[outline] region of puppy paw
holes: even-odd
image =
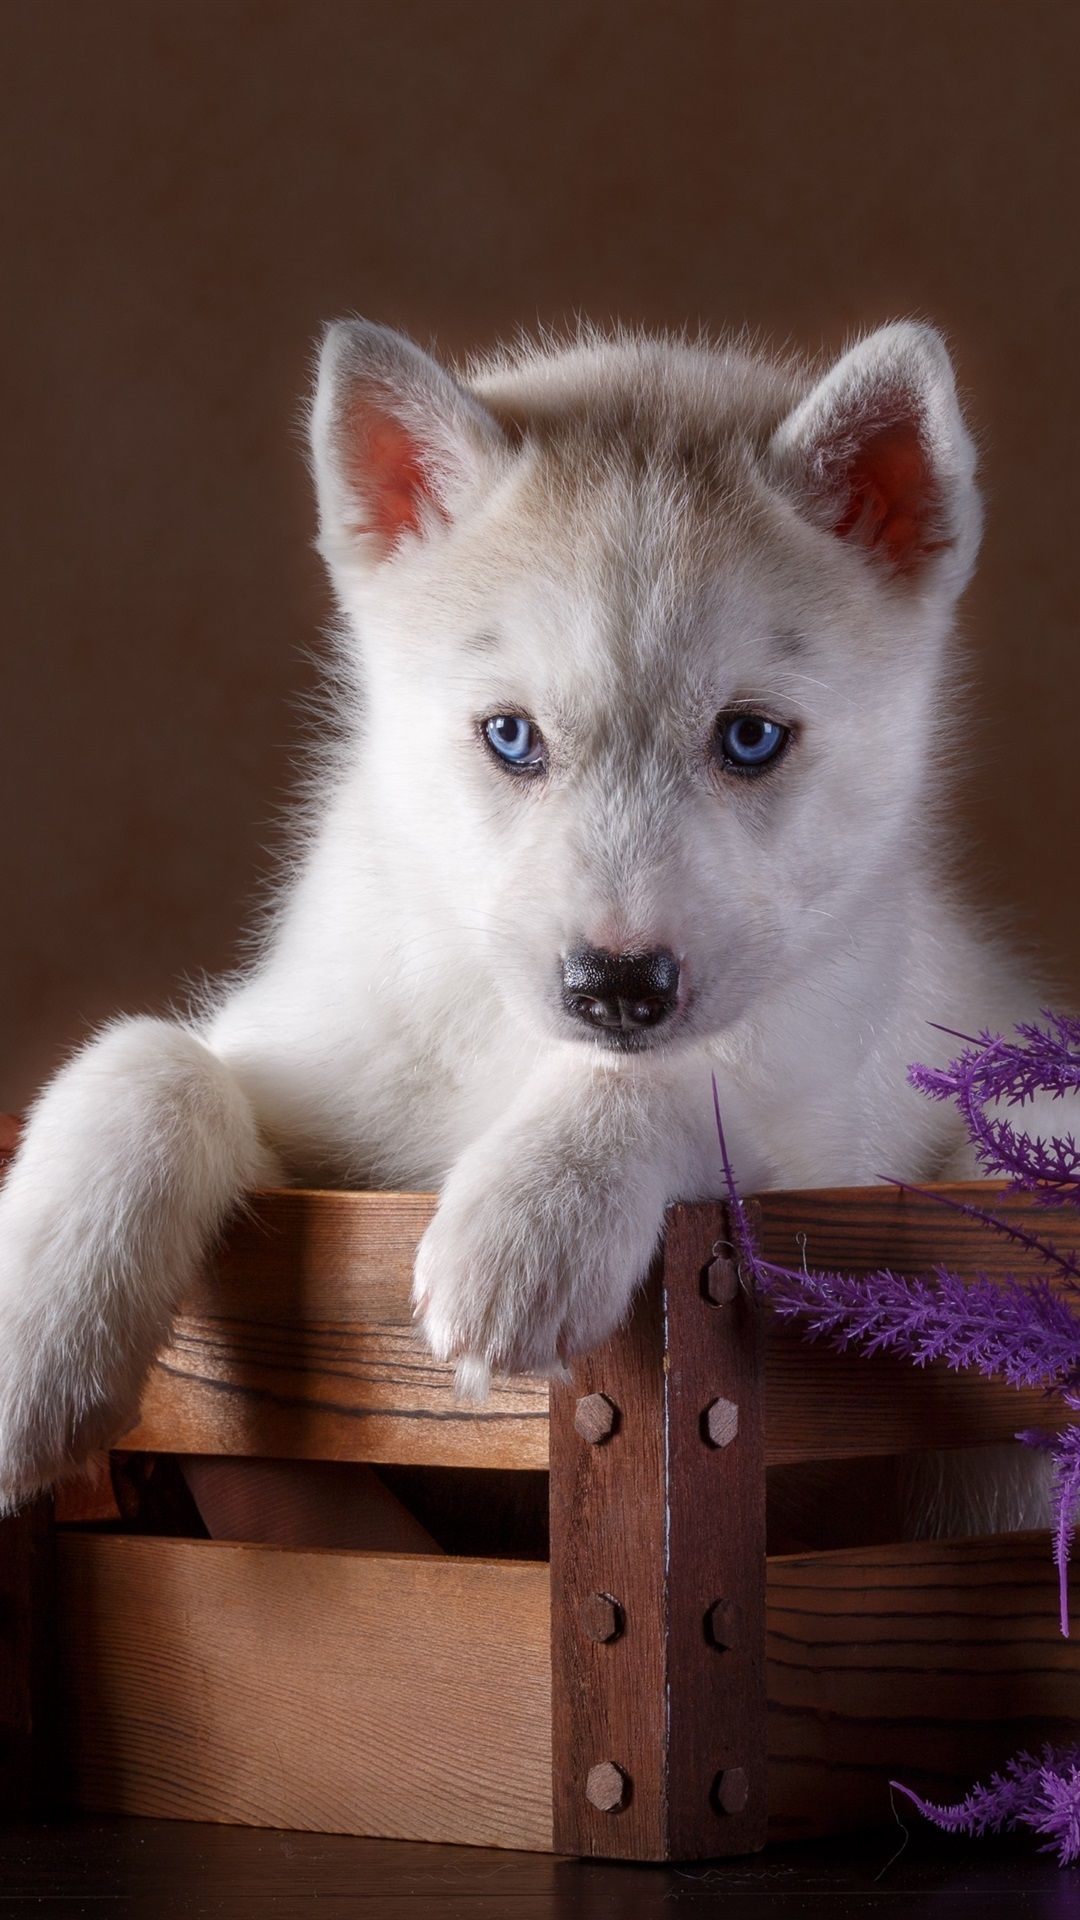
[[[418,1318],[431,1349],[440,1359],[457,1361],[460,1391],[482,1398],[490,1372],[565,1377],[569,1359],[600,1344],[624,1317],[636,1285],[646,1272],[658,1238],[662,1209],[653,1195],[587,1190],[571,1169],[546,1179],[468,1159],[453,1172],[438,1210],[417,1252],[414,1289]]]
[[[90,1453],[115,1441],[135,1423],[146,1358],[106,1326],[89,1293],[71,1287],[71,1267],[49,1260],[49,1232],[35,1231],[23,1210],[8,1209],[0,1202],[0,1514],[13,1510],[76,1470]]]
[[[45,1329],[9,1314],[0,1316],[0,1515],[14,1510],[79,1469],[90,1454],[115,1442],[136,1423],[143,1368],[88,1365],[77,1331],[72,1338],[55,1326]]]

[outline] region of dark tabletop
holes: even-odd
[[[859,1919],[908,1920],[908,1916],[959,1916],[959,1920],[1080,1920],[1080,1873],[1060,1869],[1032,1843],[944,1839],[922,1828],[906,1836],[898,1829],[855,1841],[779,1847],[748,1860],[680,1868],[623,1866],[487,1850],[162,1822],[110,1819],[62,1822],[0,1829],[0,1917],[38,1914],[99,1920],[217,1916],[233,1920],[281,1920],[282,1916],[415,1920],[626,1920],[723,1912],[726,1920]]]

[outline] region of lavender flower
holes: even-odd
[[[1044,1281],[1025,1282],[1012,1278],[996,1283],[983,1275],[967,1282],[941,1268],[921,1278],[905,1278],[884,1269],[863,1277],[806,1269],[792,1269],[767,1262],[755,1254],[747,1261],[761,1289],[781,1318],[804,1318],[808,1339],[825,1336],[839,1349],[856,1347],[868,1356],[885,1350],[903,1354],[919,1367],[940,1360],[953,1369],[973,1368],[985,1376],[1001,1376],[1016,1388],[1073,1387],[1080,1383],[1080,1325],[1068,1306]]]
[[[1009,1180],[1012,1188],[1036,1193],[1046,1202],[1080,1204],[1080,1148],[1071,1133],[1042,1140],[1015,1128],[1006,1117],[988,1115],[985,1107],[1004,1101],[1007,1106],[1020,1107],[1040,1094],[1061,1098],[1080,1087],[1080,1018],[1044,1013],[1046,1028],[1030,1022],[1016,1026],[1013,1042],[985,1031],[942,1071],[917,1064],[909,1067],[909,1082],[932,1098],[955,1100],[987,1176]]]
[[[1003,1772],[994,1774],[986,1785],[977,1785],[961,1802],[948,1807],[927,1801],[899,1782],[890,1783],[893,1789],[905,1795],[920,1813],[946,1831],[978,1835],[1026,1827],[1049,1838],[1049,1850],[1055,1850],[1062,1865],[1072,1864],[1080,1855],[1080,1746],[1057,1749],[1047,1746],[1039,1758],[1023,1751],[1008,1762]]]
[[[1050,1448],[1055,1462],[1054,1489],[1054,1552],[1059,1575],[1060,1618],[1062,1635],[1069,1637],[1067,1571],[1080,1503],[1080,1426],[1073,1424],[1053,1437]],[[1075,1405],[1075,1397],[1070,1397],[1070,1404]]]
[[[914,1279],[883,1270],[862,1277],[766,1262],[756,1244],[730,1163],[714,1078],[714,1102],[722,1162],[739,1262],[780,1317],[804,1320],[808,1337],[869,1354],[890,1350],[922,1366],[933,1360],[1003,1378],[1013,1386],[1055,1391],[1069,1410],[1080,1413],[1080,1308],[1051,1288],[1048,1278],[965,1281],[941,1267]],[[908,1079],[928,1097],[955,1101],[984,1172],[1051,1205],[1080,1207],[1080,1146],[1069,1132],[1040,1139],[1016,1127],[1000,1108],[1021,1108],[1040,1093],[1060,1098],[1080,1088],[1080,1018],[1044,1013],[1045,1024],[1018,1025],[1012,1041],[985,1031],[976,1039],[957,1034],[965,1048],[944,1070],[913,1064]],[[953,1808],[933,1805],[896,1783],[922,1813],[946,1830],[979,1833],[1024,1825],[1045,1836],[1063,1865],[1080,1859],[1080,1743],[1036,1758],[1024,1752]],[[1069,1636],[1067,1568],[1080,1509],[1080,1421],[1053,1433],[1024,1431],[1016,1437],[1051,1454],[1054,1462],[1053,1550],[1059,1576],[1061,1632]],[[1080,1257],[1034,1230],[1012,1224],[988,1209],[933,1195],[1013,1240],[1051,1271],[1080,1289]]]

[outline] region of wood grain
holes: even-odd
[[[90,1810],[547,1849],[552,1843],[548,1578],[545,1567],[376,1557],[85,1535],[58,1537],[61,1674],[76,1803]],[[1080,1716],[1080,1644],[1057,1633],[1056,1581],[1044,1535],[809,1554],[767,1563],[767,1653],[770,1840],[891,1824],[890,1777],[947,1800],[1002,1763],[1019,1746],[1073,1735]]]
[[[919,1369],[891,1356],[857,1357],[807,1343],[795,1327],[770,1322],[766,1355],[766,1438],[769,1464],[903,1452],[1009,1440],[1019,1427],[1063,1425],[1065,1415],[1039,1392],[1018,1392],[996,1381],[934,1365]],[[981,1272],[998,1281],[1010,1274],[1043,1277],[1044,1270],[1032,1253],[935,1199],[988,1206],[1017,1228],[1041,1230],[1060,1246],[1075,1251],[1080,1244],[1075,1215],[1037,1208],[1029,1197],[1007,1194],[998,1184],[984,1183],[931,1187],[924,1194],[886,1186],[765,1193],[757,1200],[761,1249],[768,1260],[790,1266],[812,1265],[861,1275],[885,1266],[898,1274],[918,1275],[944,1263],[968,1279]],[[1063,1278],[1052,1284],[1068,1292]]]
[[[547,1383],[525,1380],[497,1383],[483,1406],[459,1400],[452,1367],[432,1360],[413,1326],[410,1297],[412,1262],[435,1202],[423,1195],[293,1191],[255,1195],[247,1216],[236,1221],[175,1325],[172,1340],[150,1375],[139,1426],[123,1440],[126,1449],[453,1466],[544,1467],[547,1457]]]
[[[60,1655],[69,1763],[79,1806],[92,1810],[545,1850],[551,1843],[547,1568],[542,1566],[68,1534],[58,1536]]]
[[[766,1565],[763,1372],[763,1319],[759,1303],[742,1291],[725,1304],[710,1302],[702,1283],[714,1243],[726,1233],[723,1208],[675,1207],[669,1211],[664,1249],[665,1367],[669,1509],[667,1518],[668,1768],[666,1820],[669,1858],[746,1853],[765,1844],[767,1819],[766,1702],[763,1654]]]
[[[1045,1533],[988,1539],[859,1549],[768,1562],[769,1801],[771,1838],[819,1835],[890,1822],[889,1779],[898,1778],[933,1799],[949,1801],[1024,1747],[1037,1750],[1044,1739],[1074,1741],[1080,1713],[1080,1644],[1059,1634],[1056,1578]]]
[[[765,1838],[765,1700],[762,1662],[765,1551],[759,1312],[745,1293],[723,1307],[708,1304],[700,1278],[725,1227],[720,1207],[672,1209],[663,1253],[624,1330],[576,1367],[574,1386],[553,1388],[551,1434],[552,1726],[555,1845],[561,1851],[634,1859],[692,1858],[751,1850]],[[578,1409],[599,1396],[615,1412],[599,1440]],[[738,1413],[715,1445],[709,1435],[709,1409],[721,1400]],[[709,1630],[715,1607],[727,1603],[725,1646]]]
[[[132,1450],[439,1465],[544,1468],[548,1459],[547,1392],[541,1381],[498,1382],[483,1407],[458,1401],[452,1368],[432,1360],[412,1324],[409,1294],[414,1251],[435,1204],[429,1196],[288,1190],[254,1196],[248,1215],[234,1223],[176,1323],[173,1339],[150,1375],[139,1426],[123,1443]],[[866,1361],[807,1344],[795,1329],[767,1320],[764,1356],[766,1459],[772,1465],[1008,1440],[1021,1425],[1054,1425],[1055,1411],[1043,1398],[936,1365],[919,1370],[885,1355]],[[944,1261],[967,1273],[1036,1272],[1031,1255],[923,1195],[882,1187],[767,1193],[758,1202],[762,1249],[770,1260],[866,1272],[885,1264],[902,1273],[923,1272]],[[1069,1220],[985,1183],[927,1190],[978,1204],[989,1201],[1020,1226],[1036,1225],[1068,1245]]]
[[[500,1382],[481,1408],[457,1400],[452,1368],[431,1360],[412,1324],[409,1298],[413,1257],[435,1202],[421,1195],[284,1191],[255,1196],[249,1217],[235,1223],[177,1322],[173,1340],[150,1377],[140,1425],[123,1443],[131,1449],[415,1464],[542,1468],[548,1463],[547,1396],[543,1382]],[[868,1361],[807,1345],[796,1330],[768,1320],[764,1353],[767,1461],[770,1465],[1006,1440],[1021,1426],[1054,1423],[1045,1399],[937,1365],[920,1370],[886,1356]],[[1032,1256],[923,1196],[884,1187],[765,1194],[759,1202],[763,1251],[774,1261],[834,1266],[858,1273],[885,1264],[900,1272],[920,1272],[945,1259],[966,1273],[1034,1272]],[[987,1185],[940,1189],[950,1197],[997,1204],[1008,1218],[1067,1237],[1068,1222]]]

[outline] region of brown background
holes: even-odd
[[[276,835],[312,669],[304,655],[326,614],[297,423],[312,339],[322,319],[354,308],[460,350],[518,325],[583,313],[660,323],[754,324],[781,341],[837,346],[851,327],[914,312],[947,328],[984,445],[990,519],[981,577],[967,604],[976,714],[958,794],[970,886],[1052,956],[1065,992],[1080,1000],[1080,898],[1076,870],[1078,458],[1078,13],[1070,0],[751,0],[658,6],[651,0],[546,0],[546,4],[246,0],[7,0],[2,10],[4,222],[0,417],[10,473],[2,523],[3,930],[0,945],[0,1105],[19,1103],[84,1025],[116,1009],[158,1006],[189,976],[229,964]]]

